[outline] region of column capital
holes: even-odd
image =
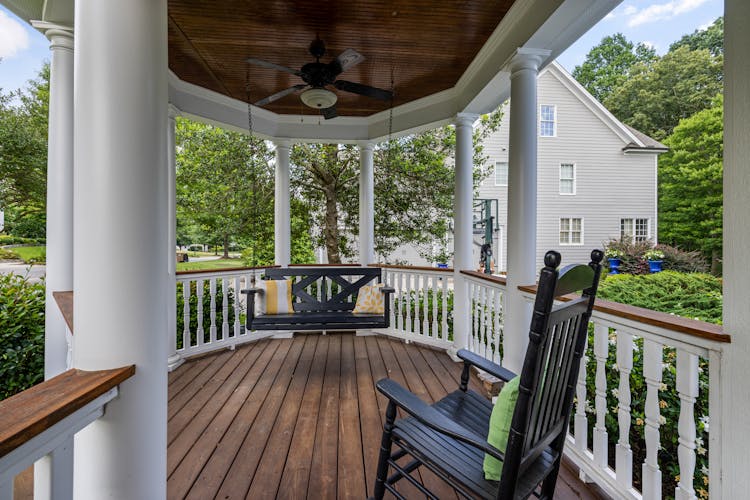
[[[293,144],[293,141],[289,139],[274,139],[273,142],[276,148],[279,149],[290,149]]]
[[[366,150],[373,151],[375,146],[374,142],[370,141],[359,141],[358,140],[357,145],[360,150]]]
[[[478,114],[461,112],[456,114],[453,121],[456,127],[462,126],[472,126],[480,116]]]
[[[538,71],[540,64],[551,54],[551,50],[519,47],[510,59],[509,64],[511,72],[511,76],[518,71],[529,70]]]
[[[43,21],[32,20],[30,22],[33,27],[43,33],[47,39],[51,42],[50,47],[51,50],[60,49],[73,51],[74,47],[74,36],[72,27],[60,25]]]

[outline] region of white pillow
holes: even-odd
[[[292,279],[285,280],[263,280],[256,286],[263,291],[256,294],[255,303],[255,315],[269,315],[294,313],[292,302]]]

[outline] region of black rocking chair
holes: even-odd
[[[459,495],[469,498],[504,499],[525,499],[532,495],[546,499],[552,499],[559,470],[578,373],[601,270],[602,251],[593,250],[589,265],[570,265],[558,273],[561,255],[551,250],[544,257],[545,266],[541,271],[529,334],[529,343],[520,377],[520,388],[513,416],[506,451],[498,450],[487,442],[492,404],[487,398],[468,389],[470,367],[474,366],[505,381],[515,377],[514,373],[466,350],[460,350],[457,355],[465,361],[459,389],[431,406],[390,379],[379,380],[377,387],[389,400],[382,439],[374,493],[374,499],[382,499],[387,489],[398,498],[405,498],[394,488],[397,481],[405,478],[429,498],[438,498],[411,474],[423,465],[453,487]],[[500,481],[485,480],[483,467],[485,453],[504,462]],[[583,289],[582,296],[554,307],[554,298]],[[398,407],[409,415],[396,421]],[[407,456],[411,461],[396,462]]]

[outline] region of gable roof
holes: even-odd
[[[625,144],[622,149],[624,153],[652,153],[659,154],[668,151],[667,147],[645,134],[621,122],[597,100],[569,73],[557,62],[553,60],[540,74],[548,73],[553,76],[575,96],[622,140]]]

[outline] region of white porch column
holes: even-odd
[[[51,58],[48,133],[47,199],[45,335],[45,379],[49,379],[67,370],[69,349],[67,325],[52,295],[53,291],[73,290],[73,84],[74,39],[71,31],[39,22],[31,22],[36,27],[44,30],[45,35],[50,41]],[[73,440],[35,464],[34,483],[34,496],[38,499],[51,499],[53,481],[61,497],[72,496],[73,487],[72,476],[66,477],[66,473],[71,471],[73,463]]]
[[[168,237],[166,253],[169,284],[170,291],[176,290],[176,149],[176,117],[179,111],[171,105],[168,108],[167,145],[167,157],[168,161],[167,180],[167,207]],[[173,371],[185,361],[177,352],[176,318],[177,312],[176,300],[169,300],[167,304],[167,328],[168,356],[167,360],[168,370]],[[169,296],[174,297],[174,293]]]
[[[359,261],[362,266],[366,266],[375,263],[374,246],[374,167],[373,154],[374,144],[367,142],[359,144],[360,160],[359,197]]]
[[[744,0],[725,0],[725,42],[724,161],[724,242],[723,247],[724,291],[723,322],[725,331],[732,335],[732,344],[726,344],[721,365],[721,387],[716,390],[721,407],[720,441],[710,440],[710,497],[727,499],[746,498],[750,487],[750,456],[747,451],[750,447],[750,400],[746,383],[750,378],[750,309],[747,305],[750,294],[750,269],[747,264],[747,250],[750,246],[750,198],[746,195],[750,190],[750,147],[747,117],[750,113],[750,62],[746,55],[746,49],[750,44],[750,5]],[[715,417],[711,416],[711,438],[715,436]],[[717,487],[720,481],[721,492]]]
[[[525,302],[517,287],[535,283],[537,271],[536,267],[537,160],[537,76],[540,63],[549,52],[530,49],[519,48],[510,63],[511,81],[509,150],[507,257],[507,290],[505,300],[504,354],[503,365],[513,371],[520,373],[526,348],[531,315],[531,305]]]
[[[479,116],[474,114],[458,113],[455,119],[456,141],[455,168],[454,223],[454,350],[467,347],[471,328],[471,304],[467,283],[460,271],[473,269],[472,256],[473,233],[472,224],[473,180],[473,124]]]
[[[50,75],[47,192],[46,277],[45,340],[45,379],[52,378],[67,369],[68,344],[66,338],[67,326],[52,295],[53,291],[73,290],[73,58],[73,35],[70,31],[51,27],[44,23],[32,23],[38,27],[47,27],[45,34],[50,41],[51,58]]]
[[[167,303],[175,300],[164,253],[168,243],[167,152],[167,0],[130,0],[126,2],[102,2],[98,0],[75,0],[75,199],[74,256],[75,326],[73,364],[78,369],[95,370],[136,364],[136,375],[121,385],[119,397],[107,405],[106,414],[76,435],[74,488],[75,499],[157,499],[166,497],[167,343],[165,333]],[[127,269],[106,280],[106,271],[127,262]]]
[[[290,155],[291,141],[275,141],[276,151],[275,180],[274,219],[275,239],[274,243],[275,253],[275,263],[283,267],[289,266],[291,258],[291,232],[290,209]]]

